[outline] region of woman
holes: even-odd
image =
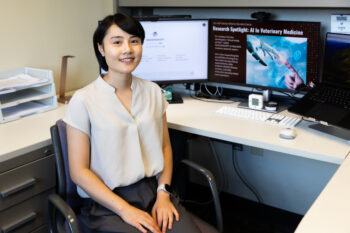
[[[86,198],[85,205],[82,209],[81,217],[86,227],[97,232],[175,232],[182,233],[189,232],[194,233],[199,231],[183,208],[177,204],[172,202],[170,195],[164,187],[171,184],[172,168],[172,153],[167,126],[166,113],[167,102],[163,97],[160,88],[154,83],[134,77],[132,73],[140,62],[142,54],[142,46],[144,39],[144,31],[140,23],[133,18],[122,14],[117,14],[105,17],[94,33],[93,41],[96,56],[100,65],[107,73],[82,89],[76,92],[70,102],[64,120],[67,124],[69,163],[71,178],[77,184],[79,195]]]

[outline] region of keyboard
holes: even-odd
[[[294,127],[301,121],[301,117],[288,116],[280,114],[260,111],[250,109],[233,107],[229,106],[224,106],[222,107],[216,111],[217,114],[221,114],[226,116],[233,117],[243,118],[267,123],[281,127]]]
[[[322,103],[326,103],[336,105],[346,109],[350,109],[350,90],[340,89],[328,86],[321,86],[316,90],[310,94],[309,98],[314,101]]]

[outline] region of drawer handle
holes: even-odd
[[[36,182],[37,181],[33,178],[31,178],[27,180],[20,183],[16,184],[15,185],[4,190],[1,190],[0,192],[0,196],[3,198],[7,197],[20,191],[30,187],[34,185]]]
[[[44,154],[47,156],[52,154],[52,153],[51,149],[45,149]]]
[[[35,220],[35,219],[37,215],[35,212],[32,212],[28,214],[27,215],[17,219],[16,220],[12,222],[7,225],[1,227],[1,231],[2,233],[6,233],[10,232],[27,223],[31,221]]]

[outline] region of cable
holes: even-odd
[[[205,89],[208,93],[208,94],[212,96],[216,96],[217,94],[218,88],[216,85],[216,89],[215,93],[213,93],[208,89],[207,84],[204,84]]]
[[[293,94],[281,91],[276,91],[283,94],[287,96],[294,101],[298,101],[300,99],[294,95],[298,94],[298,91],[297,93],[293,93]]]
[[[206,91],[210,96],[221,97],[223,94],[223,87],[221,85],[217,84],[215,85],[216,89],[214,93],[211,92],[208,88],[207,84],[205,82],[204,85]]]
[[[214,146],[213,141],[209,138],[207,138],[209,142],[211,149],[212,152],[216,161],[217,165],[219,169],[219,171],[221,178],[222,183],[220,183],[222,187],[219,187],[219,190],[226,190],[227,184],[227,180],[225,174],[224,176],[224,171],[222,163],[218,156],[218,155]]]
[[[222,100],[217,100],[202,98],[198,97],[194,95],[193,96],[193,92],[197,92],[193,90],[189,90],[189,93],[191,98],[205,102],[221,103],[234,103],[238,102],[236,101],[231,98],[232,99]],[[200,91],[201,90],[197,91],[200,92]]]
[[[287,96],[294,101],[298,101],[299,99],[299,98],[295,96],[301,92],[299,91],[293,93],[289,93],[281,90],[275,90],[273,91],[278,92],[282,94]],[[262,88],[252,88],[252,93],[254,90],[255,89],[258,91],[263,91],[263,89]]]
[[[239,168],[238,162],[236,156],[237,158],[237,156],[233,147],[233,144],[232,146],[232,160],[234,169],[236,173],[245,186],[250,190],[255,197],[259,204],[263,203],[263,199],[262,198],[254,187],[245,179],[241,173],[240,169]]]
[[[236,103],[236,101],[230,99],[228,100],[217,100],[207,99],[201,98],[191,95],[190,96],[191,98],[201,101],[205,102],[220,103],[227,103],[229,104]]]

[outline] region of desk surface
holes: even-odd
[[[349,184],[350,176],[350,158],[347,158],[339,168],[308,211],[302,220],[295,232],[300,233],[349,233],[350,231],[350,224],[349,220],[350,214],[350,188]]]
[[[310,123],[303,121],[296,126],[297,136],[294,140],[288,140],[279,138],[280,127],[261,122],[239,118],[225,116],[215,113],[221,106],[228,105],[236,106],[237,103],[226,104],[205,102],[188,98],[184,98],[185,104],[175,104],[169,105],[167,112],[168,123],[170,128],[179,130],[195,134],[223,140],[261,148],[274,151],[278,151],[293,155],[338,164],[340,165],[350,151],[350,143],[348,142],[314,130],[307,127]],[[281,114],[294,115],[286,111]]]
[[[0,125],[0,162],[22,155],[26,153],[42,147],[51,144],[50,130],[50,126],[54,125],[57,120],[63,117],[65,111],[66,105],[60,105],[59,108],[50,111],[28,116],[23,118],[19,120],[8,122]]]
[[[167,113],[169,127],[175,129],[195,134],[276,151],[282,151],[289,154],[332,163],[342,164],[305,216],[297,229],[297,233],[326,232],[334,232],[341,233],[350,232],[350,224],[347,220],[350,215],[350,186],[348,185],[350,177],[350,158],[348,157],[350,145],[346,142],[327,135],[309,129],[305,122],[297,126],[298,137],[293,140],[283,140],[278,137],[279,127],[249,120],[220,116],[214,112],[225,104],[209,103],[185,98],[184,104],[177,104],[169,105]],[[66,106],[61,105],[56,109],[51,111],[29,116],[19,120],[0,125],[0,162],[42,147],[51,143],[49,128],[59,119],[63,117]]]

